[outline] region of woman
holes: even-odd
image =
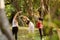
[[[43,27],[42,20],[40,17],[37,22],[37,27],[39,30],[41,40],[42,40],[42,33],[43,35],[42,30]]]
[[[34,33],[34,24],[29,20],[27,20],[27,25],[29,26],[28,29],[29,33]]]
[[[12,22],[12,32],[14,36],[15,34],[15,40],[17,40],[17,36],[18,30],[18,23],[15,17]]]

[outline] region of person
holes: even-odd
[[[30,32],[34,33],[34,24],[29,20],[28,19],[26,23],[29,27],[28,28],[29,33],[32,33]]]
[[[43,35],[42,30],[43,26],[42,21],[44,19],[40,18],[39,18],[37,22],[37,25],[36,25],[39,30],[41,40],[42,40],[42,33]]]
[[[34,40],[34,24],[29,20],[28,19],[26,23],[28,26],[28,37],[29,35],[32,39],[33,40]]]
[[[14,36],[15,34],[15,40],[17,40],[17,36],[18,30],[18,23],[16,18],[14,18],[12,22],[12,32]]]

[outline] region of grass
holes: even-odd
[[[40,38],[39,34],[38,29],[35,29],[35,33],[33,34],[28,34],[28,30],[27,29],[29,28],[25,27],[19,27],[18,36],[18,40],[36,40],[40,40]],[[49,36],[44,36],[43,39],[48,40],[59,40],[57,33],[54,32],[52,36],[51,35],[51,39]],[[34,39],[33,39],[32,35],[34,35]]]

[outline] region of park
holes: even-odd
[[[0,0],[0,40],[60,40],[60,0]]]

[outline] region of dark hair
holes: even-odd
[[[43,18],[37,18],[42,21],[43,21]]]
[[[26,24],[30,24],[28,23],[31,21],[27,20]]]

